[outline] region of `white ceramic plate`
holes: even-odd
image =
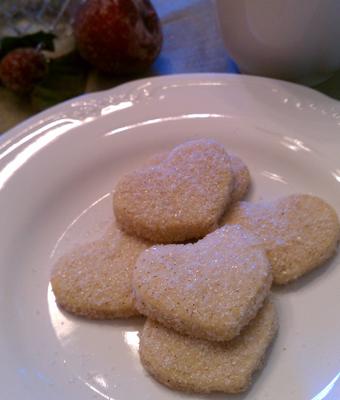
[[[0,266],[0,398],[5,400],[140,399],[210,398],[262,400],[334,400],[340,398],[340,315],[340,261],[338,256],[326,267],[283,289],[275,290],[281,326],[278,338],[271,350],[264,369],[249,392],[240,396],[193,396],[171,391],[159,385],[144,372],[138,357],[138,333],[143,324],[138,319],[107,322],[87,321],[62,312],[57,307],[49,286],[49,271],[56,257],[76,242],[82,242],[96,236],[111,217],[111,191],[120,174],[133,168],[149,155],[192,138],[213,137],[243,158],[250,168],[254,185],[250,199],[271,198],[295,192],[312,193],[323,197],[340,212],[340,104],[307,88],[283,82],[261,78],[227,75],[184,75],[141,80],[104,92],[78,98],[51,109],[23,123],[1,138],[0,169],[0,211],[1,215]]]

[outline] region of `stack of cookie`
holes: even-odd
[[[284,284],[321,265],[335,253],[340,233],[339,220],[333,208],[321,199],[308,195],[293,195],[270,202],[252,203],[241,201],[247,192],[250,182],[249,171],[241,159],[227,153],[222,145],[212,140],[199,140],[183,143],[169,152],[156,155],[138,170],[126,175],[118,183],[112,196],[116,222],[101,240],[77,249],[59,259],[52,271],[52,287],[59,305],[70,312],[91,318],[118,318],[141,314],[147,317],[141,337],[140,354],[143,365],[158,381],[170,387],[187,391],[237,393],[248,389],[254,371],[261,366],[266,350],[275,336],[278,326],[276,312],[270,297],[271,283]]]

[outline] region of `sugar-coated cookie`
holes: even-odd
[[[338,217],[334,209],[322,199],[308,194],[295,194],[272,201],[264,201],[256,203],[242,202],[235,204],[223,219],[223,223],[234,224],[239,224],[260,237],[263,241],[270,262],[272,266],[273,276],[275,284],[286,284],[298,278],[306,273],[323,264],[335,253],[340,238],[340,226]]]
[[[225,151],[223,146],[213,140],[203,139],[184,143],[174,148],[164,160],[156,164],[147,165],[135,171],[124,176],[118,183],[114,192],[113,202],[114,210],[118,223],[127,233],[159,243],[172,243],[201,238],[215,229],[227,205],[230,201],[233,187],[233,175],[228,154]]]
[[[64,309],[72,313],[94,319],[108,319],[133,316],[139,314],[135,307],[132,293],[131,280],[132,270],[139,254],[150,245],[146,242],[123,233],[113,224],[111,228],[102,239],[82,245],[60,258],[53,267],[51,278],[52,288],[58,304]]]
[[[141,313],[181,333],[200,338],[221,341],[229,340],[238,335],[243,327],[255,316],[269,292],[272,283],[271,268],[260,240],[244,229],[237,225],[223,227],[208,235],[203,239],[194,244],[160,245],[151,247],[142,253],[138,259],[133,274],[133,290],[136,300],[136,306]]]
[[[268,347],[272,341],[278,328],[277,316],[272,302],[266,301],[263,307],[255,318],[242,332],[240,336],[228,342],[214,342],[183,336],[172,330],[164,327],[158,323],[148,319],[142,332],[140,346],[140,357],[143,365],[150,374],[161,383],[173,389],[195,392],[206,393],[213,392],[238,393],[247,390],[251,383],[253,373],[262,367],[265,354]]]
[[[234,178],[234,182],[233,189],[231,195],[231,202],[234,203],[243,199],[247,193],[251,184],[251,180],[249,170],[247,166],[242,159],[234,154],[229,154],[230,156],[231,167],[233,172]]]

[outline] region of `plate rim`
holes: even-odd
[[[306,97],[312,97],[322,103],[329,103],[328,106],[332,105],[338,107],[340,113],[340,101],[314,89],[294,82],[259,76],[228,73],[215,73],[185,73],[168,75],[154,76],[132,80],[118,85],[108,89],[89,93],[85,93],[64,101],[37,113],[20,122],[0,135],[0,154],[4,147],[4,143],[12,138],[22,136],[30,131],[30,125],[33,125],[34,121],[42,120],[57,113],[57,112],[70,110],[74,101],[84,101],[95,100],[100,97],[106,98],[110,95],[114,95],[122,92],[129,93],[137,87],[147,83],[155,84],[158,82],[182,80],[219,80],[248,81],[254,84],[266,82],[303,92]]]

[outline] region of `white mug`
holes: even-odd
[[[218,17],[223,38],[227,51],[236,62],[243,73],[293,80],[309,84],[318,83],[332,75],[336,70],[340,69],[340,0],[215,0]]]

